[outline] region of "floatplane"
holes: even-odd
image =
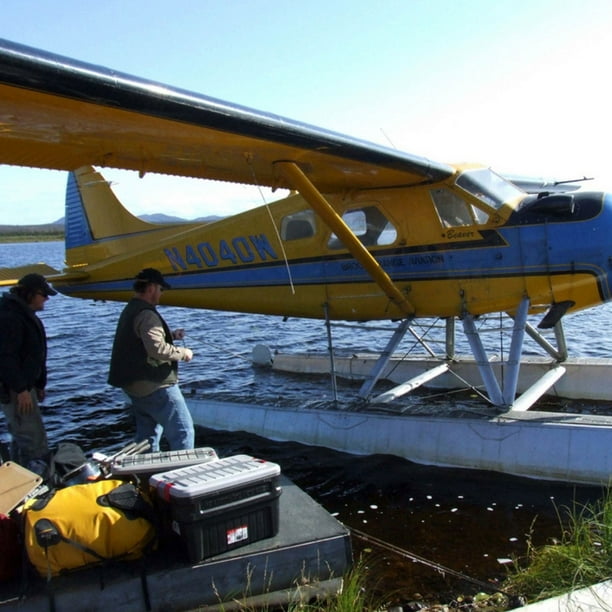
[[[562,324],[564,316],[611,300],[612,194],[578,189],[578,184],[517,176],[503,176],[482,165],[441,163],[295,121],[9,42],[0,40],[0,163],[69,171],[66,205],[66,268],[62,271],[43,270],[59,291],[71,297],[125,301],[131,296],[133,272],[150,265],[160,269],[174,289],[163,296],[166,305],[321,319],[329,330],[333,322],[391,321],[395,325],[385,348],[368,364],[359,394],[365,405],[360,410],[314,416],[319,425],[297,424],[295,413],[284,414],[275,428],[268,410],[259,420],[268,424],[256,433],[361,452],[391,452],[424,462],[522,472],[527,470],[472,457],[482,450],[433,456],[430,446],[421,452],[403,428],[423,431],[407,417],[390,426],[368,411],[368,406],[386,402],[457,371],[462,361],[454,352],[455,324],[462,325],[486,400],[498,411],[495,423],[511,421],[524,432],[527,410],[565,375],[568,356]],[[95,166],[126,169],[140,173],[162,173],[289,190],[287,196],[245,212],[210,223],[150,224],[135,217],[124,208]],[[373,389],[389,368],[397,348],[406,336],[416,339],[426,352],[418,373],[381,394]],[[502,362],[490,356],[477,322],[491,313],[503,313],[512,324],[508,356]],[[547,356],[531,386],[518,393],[525,338],[533,339]],[[415,331],[415,321],[434,317],[446,322],[446,346],[438,354]],[[220,424],[207,403],[204,425],[253,429],[253,417],[244,417],[244,405]],[[602,474],[585,476],[548,470],[545,477],[601,482]],[[442,446],[443,418],[431,421],[437,446]],[[512,448],[528,465],[533,456],[513,438]],[[361,437],[353,440],[357,421],[367,423]],[[340,420],[321,433],[321,421]],[[457,419],[449,430],[457,441]],[[553,330],[554,342],[545,337],[543,330]],[[5,272],[5,285],[16,280]],[[586,422],[576,417],[579,430]],[[465,447],[472,439],[465,431]],[[498,441],[510,435],[506,428]],[[536,447],[548,442],[540,437]]]

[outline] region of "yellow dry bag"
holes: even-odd
[[[117,480],[102,480],[91,483],[71,486],[55,491],[51,496],[34,500],[25,511],[25,545],[30,561],[42,576],[54,576],[64,571],[117,559],[134,559],[140,557],[147,548],[152,548],[155,541],[155,528],[152,508],[133,484]]]

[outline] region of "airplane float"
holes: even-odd
[[[552,356],[550,368],[528,395],[528,407],[561,377],[567,353],[562,328],[563,315],[610,301],[612,254],[612,195],[536,179],[500,176],[485,166],[440,163],[291,120],[6,41],[0,39],[0,163],[69,171],[66,205],[66,269],[48,277],[67,296],[105,300],[129,300],[135,271],[151,266],[160,269],[174,289],[163,296],[166,305],[343,321],[393,320],[398,325],[359,393],[367,400],[395,348],[420,317],[438,317],[446,320],[448,343],[438,365],[404,386],[408,391],[453,368],[454,321],[461,321],[479,369],[489,402],[501,410],[516,407],[517,378],[526,333]],[[105,180],[92,166],[211,179],[290,190],[288,197],[215,222],[156,225],[139,220],[121,205]],[[493,369],[476,325],[479,316],[506,312],[513,321],[511,345],[502,381]],[[541,313],[541,327],[554,329],[558,347],[552,346],[526,318]],[[5,270],[3,285],[16,280]]]

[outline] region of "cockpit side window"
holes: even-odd
[[[316,229],[314,212],[311,210],[306,210],[282,218],[280,231],[282,240],[289,241],[302,239],[312,237],[315,233]]]
[[[397,230],[380,209],[374,206],[367,206],[362,208],[345,211],[342,217],[344,221],[362,243],[366,246],[382,246],[394,243],[397,238]],[[345,247],[335,234],[331,234],[328,244],[329,249],[340,249]]]
[[[431,189],[431,195],[439,217],[444,227],[451,227],[469,225],[474,224],[469,211],[467,203],[450,190],[445,188]]]
[[[453,227],[487,223],[488,218],[488,214],[482,210],[472,205],[464,200],[452,191],[446,188],[431,189],[431,196],[443,227]]]

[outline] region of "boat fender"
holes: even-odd
[[[271,366],[274,362],[270,349],[266,346],[261,344],[257,344],[252,351],[252,361],[254,365],[261,366]]]

